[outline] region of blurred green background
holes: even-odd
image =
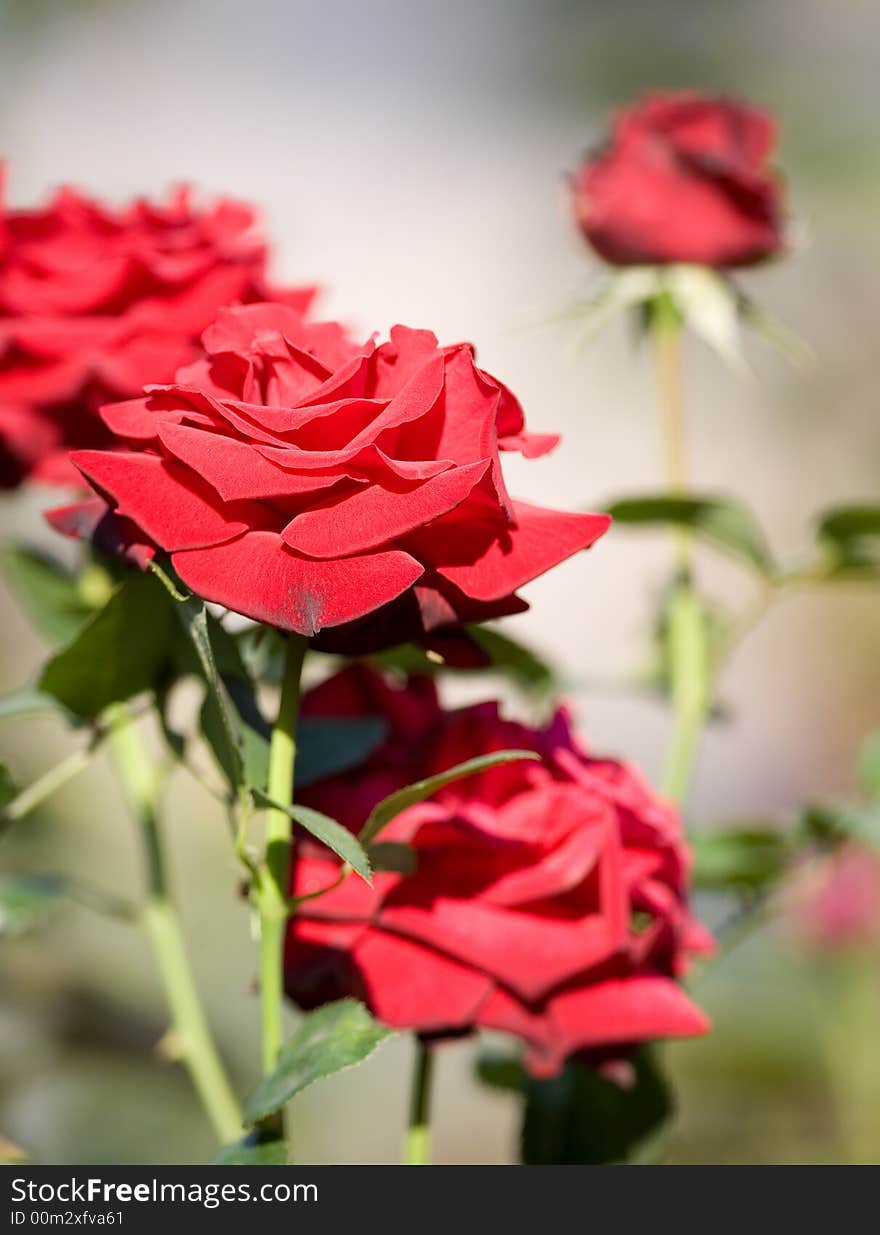
[[[534,430],[562,430],[565,443],[549,460],[507,468],[515,492],[559,505],[599,507],[611,497],[658,488],[660,461],[648,370],[622,328],[575,355],[557,318],[596,273],[565,215],[564,172],[603,131],[606,109],[652,87],[693,85],[745,96],[778,112],[784,138],[780,158],[803,245],[789,261],[748,276],[749,291],[814,345],[818,365],[804,376],[757,346],[750,354],[756,379],[741,382],[696,344],[687,353],[691,470],[697,485],[740,493],[759,514],[778,553],[794,562],[807,555],[814,513],[837,502],[876,501],[880,486],[880,419],[877,402],[880,8],[863,0],[480,1],[361,0],[148,0],[20,0],[1,4],[0,145],[10,160],[8,199],[26,203],[64,180],[109,197],[160,190],[181,179],[255,200],[265,208],[283,276],[326,285],[324,309],[370,332],[399,320],[477,342],[483,363],[519,393]],[[182,1072],[155,1052],[165,1028],[156,976],[144,942],[134,930],[72,906],[41,933],[0,947],[0,1132],[44,1163],[208,1161],[213,1148]],[[776,1163],[880,1162],[880,1074],[875,995],[880,958],[812,961],[773,923],[756,934],[698,987],[716,1028],[705,1040],[667,1048],[681,1108],[666,1154],[670,1162]],[[849,793],[858,738],[880,720],[880,602],[876,589],[844,588],[784,600],[738,651],[722,682],[727,713],[706,738],[692,806],[698,822],[783,817],[805,801]],[[595,748],[623,755],[657,775],[668,723],[660,705],[619,685],[637,662],[669,561],[663,537],[613,533],[590,555],[534,584],[516,632],[563,662],[581,721]],[[166,830],[199,979],[223,1048],[242,1090],[252,1082],[257,1054],[254,955],[223,820],[185,773],[174,775]],[[136,895],[140,876],[134,839],[111,775],[100,762],[5,843],[4,867],[70,871]],[[409,1044],[402,1040],[297,1101],[296,1155],[301,1162],[393,1162],[403,1122]],[[469,1042],[443,1049],[435,1113],[438,1162],[504,1162],[512,1159],[517,1119],[512,1099],[475,1088]],[[2,751],[22,785],[70,749],[70,736],[52,721],[29,719],[3,725]],[[35,669],[44,650],[4,592],[0,691],[20,685]],[[3,534],[51,544],[38,515],[52,495],[2,498]],[[704,582],[728,602],[748,594],[742,576],[706,560]]]

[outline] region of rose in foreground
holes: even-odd
[[[781,184],[767,165],[776,139],[773,119],[765,112],[739,102],[687,92],[651,95],[618,113],[608,143],[586,159],[571,180],[574,215],[584,235],[600,256],[614,265],[693,263],[719,268],[747,265],[777,253],[784,245]]]
[[[117,452],[77,451],[71,457],[100,496],[49,515],[58,529],[146,558],[158,548],[168,553],[181,579],[199,596],[263,623],[313,637],[324,630],[321,646],[344,651],[397,643],[432,631],[525,609],[516,589],[595,541],[609,524],[608,516],[559,512],[510,499],[501,472],[499,448],[536,456],[549,450],[557,439],[526,433],[520,406],[506,388],[476,366],[470,344],[440,347],[432,333],[395,327],[389,342],[354,345],[338,325],[308,323],[284,305],[264,304],[225,310],[203,336],[207,357],[140,399],[105,407],[101,415],[121,448]]]
[[[67,458],[68,448],[104,445],[110,437],[95,411],[102,402],[139,394],[147,381],[170,381],[178,367],[194,359],[200,334],[225,304],[264,299],[271,293],[265,278],[266,250],[254,208],[225,198],[201,209],[183,189],[163,204],[140,199],[115,210],[66,187],[41,208],[0,211],[0,485],[12,488],[25,479],[49,483],[82,483]],[[304,311],[312,297],[312,289],[293,289],[282,294],[286,302]]]
[[[685,900],[689,856],[674,811],[657,799],[635,770],[614,760],[590,757],[575,741],[563,709],[540,731],[500,719],[495,703],[444,713],[427,679],[397,690],[370,669],[349,668],[311,692],[304,703],[307,714],[381,714],[389,724],[389,738],[364,767],[310,787],[300,799],[358,830],[375,804],[391,791],[470,757],[506,748],[535,750],[544,761],[509,763],[451,784],[428,802],[411,807],[390,823],[379,839],[412,847],[415,867],[412,874],[376,873],[372,889],[356,878],[301,906],[290,922],[286,954],[286,990],[305,1009],[349,993],[363,999],[382,1021],[426,1034],[454,1034],[480,1027],[510,1032],[527,1043],[527,1064],[535,1075],[554,1074],[568,1055],[583,1051],[618,1053],[643,1040],[703,1033],[708,1021],[677,983],[690,954],[712,946],[708,935],[689,915]],[[296,861],[292,892],[300,896],[332,885],[340,867],[328,851],[305,840]]]

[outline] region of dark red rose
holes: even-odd
[[[147,381],[169,381],[179,367],[197,356],[199,336],[221,307],[235,302],[261,300],[270,294],[265,278],[266,250],[255,210],[248,205],[224,199],[201,209],[194,205],[187,190],[178,191],[165,205],[139,200],[118,209],[109,208],[65,187],[45,206],[32,210],[3,210],[0,216],[0,485],[11,488],[25,479],[51,483],[82,483],[67,458],[68,448],[104,446],[111,438],[95,411],[103,401],[139,394]],[[304,312],[313,295],[313,288],[271,293]]]
[[[198,595],[260,622],[311,636],[323,631],[321,645],[348,651],[418,638],[428,631],[522,610],[516,589],[599,538],[610,520],[604,515],[562,513],[510,499],[502,477],[499,449],[534,455],[550,450],[557,439],[526,433],[520,406],[506,388],[476,366],[471,345],[439,346],[433,334],[395,326],[387,343],[354,346],[338,325],[308,323],[284,305],[264,304],[225,310],[203,336],[207,357],[179,373],[175,384],[151,388],[147,397],[105,407],[101,415],[122,448],[116,452],[78,451],[71,457],[107,504],[107,510],[78,506],[49,515],[55,526],[69,533],[126,539],[113,520],[129,519],[128,539],[142,555],[155,546],[169,554],[181,579]]]
[[[442,1035],[483,1028],[509,1032],[527,1043],[526,1064],[535,1075],[553,1075],[571,1053],[621,1051],[647,1039],[703,1033],[708,1021],[677,983],[691,953],[710,949],[711,937],[688,914],[686,895],[689,855],[674,809],[656,797],[635,769],[614,760],[590,756],[575,742],[564,709],[544,729],[533,730],[500,718],[496,703],[443,712],[425,679],[396,690],[371,670],[353,666],[311,692],[304,701],[306,714],[381,714],[391,726],[388,741],[364,766],[306,789],[300,801],[334,816],[356,832],[379,799],[408,783],[475,756],[506,748],[536,750],[544,762],[514,762],[459,781],[401,814],[379,836],[415,849],[415,874],[376,873],[372,889],[357,877],[302,905],[289,925],[285,963],[287,992],[304,1009],[349,994],[364,1000],[378,1018],[393,1026]],[[291,890],[299,896],[332,885],[340,867],[333,854],[308,839],[301,841]]]
[[[775,123],[768,113],[731,100],[682,92],[651,95],[617,114],[608,144],[585,160],[571,180],[575,218],[589,242],[601,257],[614,265],[692,263],[719,268],[747,265],[776,253],[783,247],[782,186],[767,164],[775,143]]]

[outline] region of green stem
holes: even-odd
[[[6,825],[24,818],[88,766],[97,749],[98,741],[94,740],[90,744],[75,751],[41,776],[17,795],[0,813],[0,825]]]
[[[285,811],[271,810],[267,813],[265,863],[256,893],[260,922],[260,981],[263,1071],[266,1076],[275,1068],[282,1041],[283,973],[283,949],[288,911],[290,857],[293,821]],[[307,642],[301,636],[289,635],[287,644],[286,659],[278,713],[271,740],[267,791],[270,798],[282,806],[291,806],[293,799],[296,741],[301,677]]]
[[[667,612],[667,648],[673,721],[673,728],[661,784],[663,793],[678,804],[685,800],[692,779],[699,742],[709,705],[709,659],[703,610],[692,577],[693,536],[687,528],[678,528],[675,534],[677,578]],[[682,383],[681,322],[676,307],[668,297],[662,296],[655,301],[650,318],[651,334],[653,340],[664,450],[666,482],[670,495],[681,496],[688,492]]]
[[[197,1093],[221,1143],[231,1142],[241,1135],[242,1121],[239,1107],[224,1070],[198,996],[179,920],[171,899],[158,819],[158,779],[135,722],[121,703],[108,710],[106,716],[113,759],[131,811],[139,825],[147,875],[147,900],[141,917],[159,969],[176,1039]]]
[[[689,581],[677,584],[667,609],[671,701],[673,713],[673,730],[668,750],[661,784],[662,792],[674,802],[681,803],[685,800],[692,778],[700,739],[708,708],[709,683],[707,677],[708,661],[703,610],[698,597]]]
[[[409,1120],[404,1142],[404,1165],[430,1165],[430,1117],[433,1064],[433,1049],[417,1034],[416,1039],[416,1054],[410,1102]]]

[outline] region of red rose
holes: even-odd
[[[849,842],[828,856],[805,861],[795,872],[789,886],[789,920],[797,939],[804,946],[818,950],[844,950],[848,948],[875,949],[880,941],[880,860],[876,852]]]
[[[775,144],[775,124],[767,113],[733,101],[684,92],[650,96],[617,114],[610,142],[584,162],[571,181],[575,217],[587,239],[602,258],[615,265],[691,263],[721,268],[750,264],[778,252],[783,244],[781,185],[766,163]]]
[[[545,761],[509,763],[454,783],[428,801],[401,813],[379,836],[415,849],[415,874],[376,873],[373,888],[352,877],[331,892],[303,903],[289,926],[285,963],[287,991],[304,1009],[352,993],[388,1024],[430,1034],[458,1033],[480,1027],[508,1032],[526,1041],[528,1066],[535,1075],[553,1074],[573,1052],[627,1047],[647,1039],[703,1033],[708,1021],[675,981],[685,968],[689,952],[710,948],[712,939],[688,914],[685,899],[689,855],[673,808],[658,800],[635,770],[614,760],[590,757],[575,743],[564,710],[538,732],[501,719],[494,703],[443,713],[428,681],[395,690],[368,668],[348,668],[306,696],[306,713],[381,714],[389,721],[390,737],[364,767],[307,789],[300,799],[358,831],[373,806],[389,792],[469,758],[503,748],[536,750]],[[339,864],[329,851],[305,839],[296,862],[292,890],[297,896],[331,886]]]
[[[114,512],[82,504],[49,516],[56,527],[76,535],[129,539],[142,554],[155,545],[169,554],[181,579],[200,596],[258,621],[311,636],[330,627],[320,645],[344,648],[390,645],[438,628],[524,609],[514,590],[597,539],[609,524],[608,516],[556,512],[509,499],[501,473],[499,447],[533,455],[547,452],[557,439],[527,434],[519,404],[500,383],[476,367],[470,344],[440,348],[432,333],[396,326],[388,343],[354,346],[335,324],[310,324],[286,307],[270,304],[227,309],[203,336],[208,356],[144,398],[102,408],[102,416],[124,451],[75,451],[73,460]],[[118,515],[139,530],[120,534]]]
[[[80,483],[66,456],[68,448],[106,445],[111,436],[95,413],[102,401],[139,394],[146,381],[169,381],[179,367],[196,357],[198,337],[224,304],[267,298],[264,268],[267,251],[252,207],[226,199],[197,210],[184,189],[163,205],[141,200],[113,210],[68,189],[62,189],[44,208],[0,213],[0,485],[11,488],[26,478],[49,483]],[[310,288],[284,293],[285,301],[305,310],[313,294]]]

